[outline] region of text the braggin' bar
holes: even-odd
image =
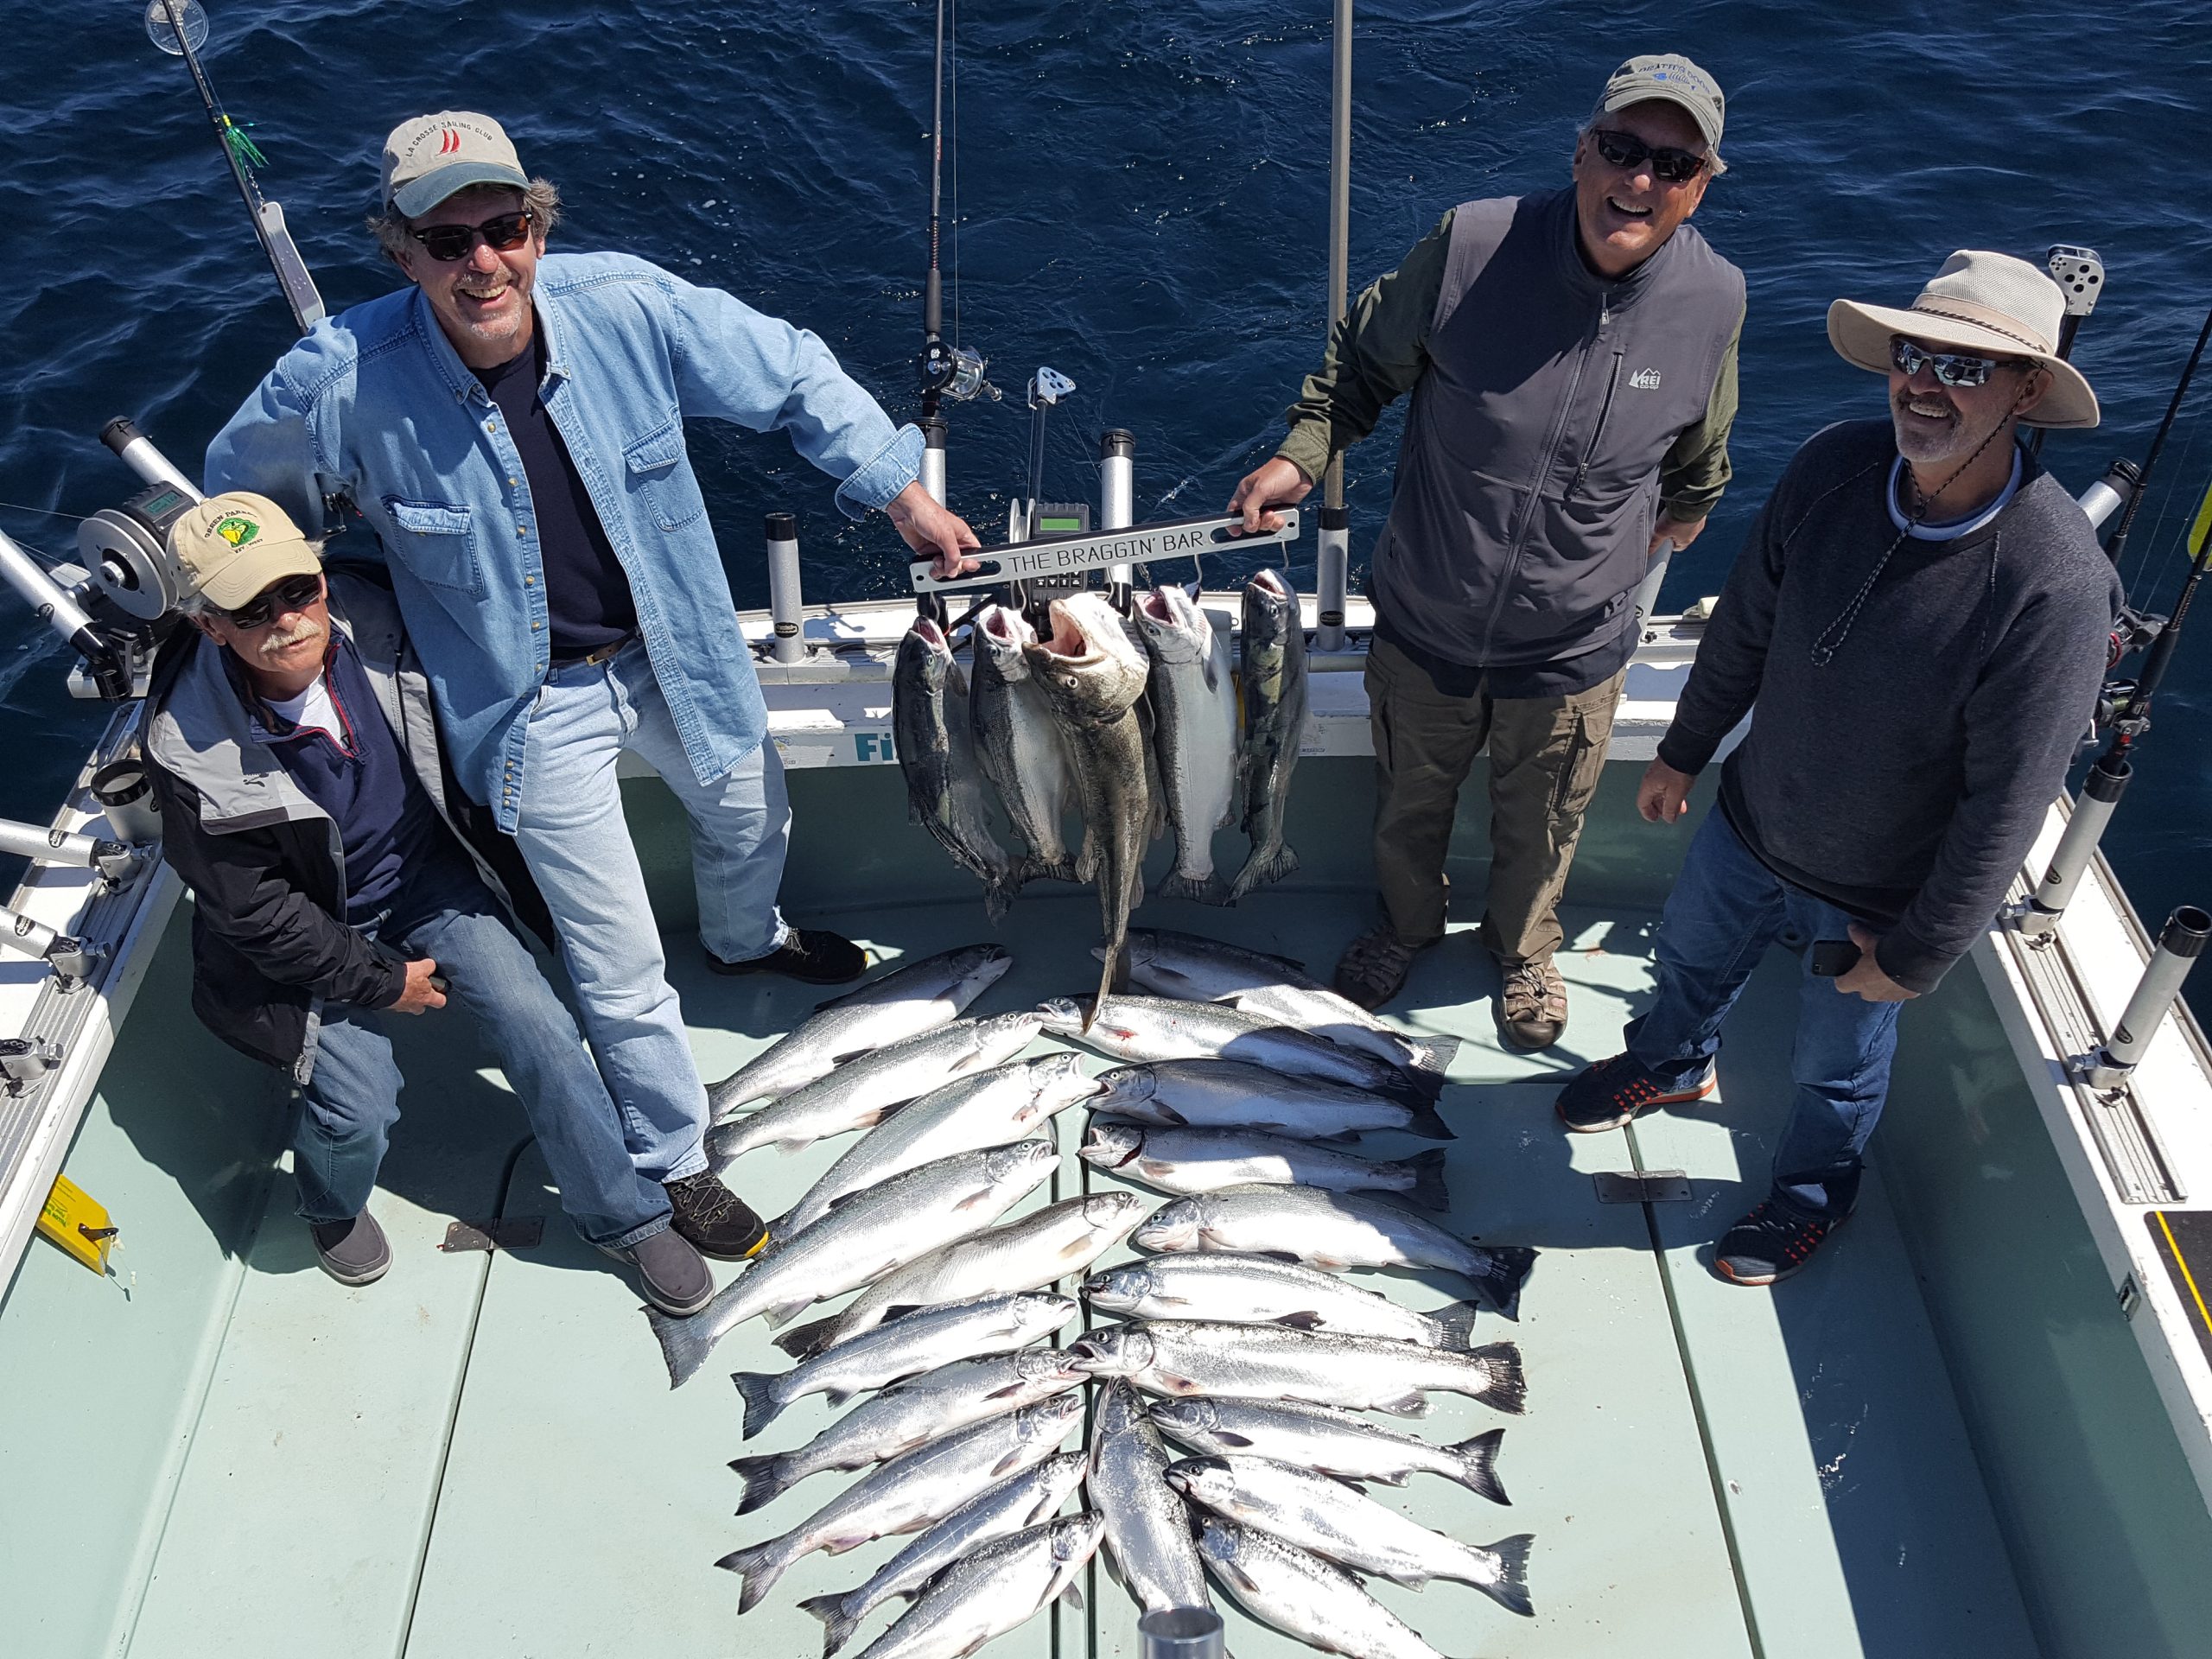
[[[1229,515],[1172,521],[1096,534],[1050,537],[978,550],[982,569],[947,582],[931,578],[929,561],[915,561],[909,566],[913,591],[918,593],[972,588],[1173,558],[1191,558],[1211,552],[1295,541],[1301,526],[1295,509],[1278,508],[1284,523],[1280,530],[1231,537],[1228,531],[1242,518]]]

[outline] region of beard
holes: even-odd
[[[1909,462],[1936,463],[1953,459],[1961,459],[1981,438],[1967,430],[1962,416],[1954,404],[1946,421],[1939,423],[1910,412],[1909,405],[1916,400],[1914,394],[1906,391],[1892,399],[1892,416],[1897,447]],[[1927,407],[1935,407],[1935,400],[1928,400]]]

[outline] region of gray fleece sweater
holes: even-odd
[[[1926,993],[1992,922],[2090,722],[2122,591],[2088,523],[2063,486],[2028,460],[2019,492],[1988,524],[1951,541],[1909,540],[1897,549],[1848,625],[1842,620],[1897,531],[1887,505],[1897,450],[1885,419],[1832,425],[1802,446],[1762,510],[1734,566],[1658,754],[1679,771],[1698,772],[1747,711],[1753,726],[1724,766],[1720,805],[1757,856],[1778,876],[1862,918],[1882,937],[1876,961],[1899,985]],[[1817,666],[1815,645],[1825,639],[1833,654]]]

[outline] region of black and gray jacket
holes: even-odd
[[[251,1057],[285,1069],[302,1084],[311,1077],[322,1007],[328,1002],[373,1008],[396,1002],[404,985],[404,963],[344,921],[347,888],[339,827],[295,784],[272,750],[258,738],[224,667],[221,646],[184,627],[162,647],[148,694],[145,747],[151,783],[162,811],[164,856],[194,893],[193,1009],[217,1036]],[[394,597],[372,575],[328,572],[331,620],[347,634],[410,766],[443,820],[458,836],[491,891],[542,934],[548,931],[542,903],[510,841],[487,830],[450,781],[433,718],[429,684],[405,640]]]

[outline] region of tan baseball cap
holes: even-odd
[[[1637,55],[1626,60],[1610,76],[1593,114],[1611,114],[1636,104],[1654,101],[1671,103],[1684,110],[1696,124],[1707,146],[1713,174],[1726,171],[1718,154],[1725,123],[1726,99],[1716,80],[1696,63],[1680,54]]]
[[[284,576],[321,574],[319,554],[280,507],[265,497],[244,491],[213,496],[190,508],[168,531],[168,547],[190,593],[226,611],[238,609]]]
[[[391,130],[382,151],[380,193],[384,203],[410,219],[427,213],[454,193],[474,185],[496,184],[526,189],[529,181],[514,147],[498,121],[475,112],[444,111],[414,118]]]

